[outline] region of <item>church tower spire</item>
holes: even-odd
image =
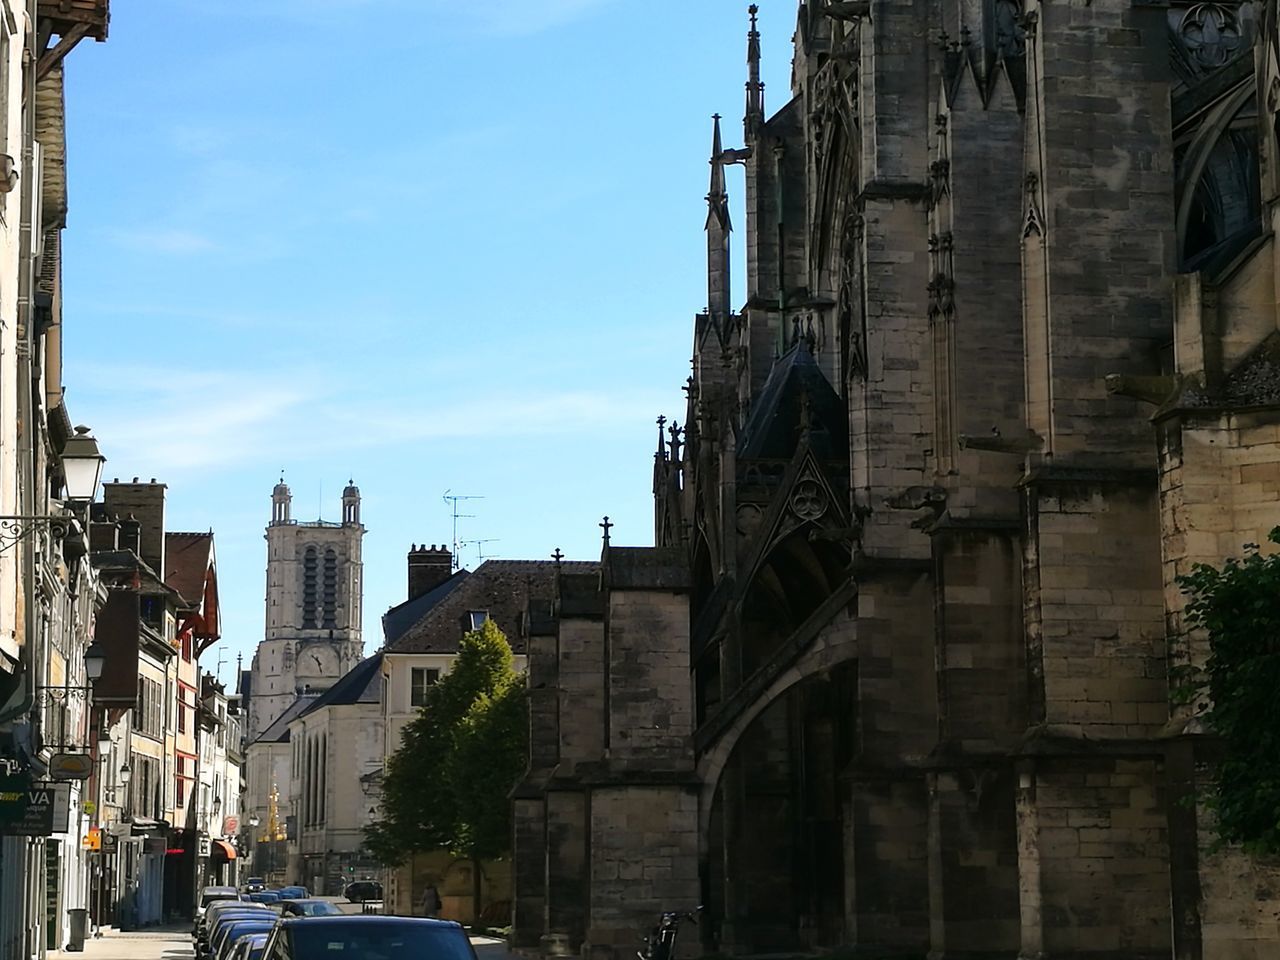
[[[720,125],[720,114],[713,116],[713,141],[710,161],[711,167],[710,187],[706,198],[709,210],[706,223],[708,262],[708,311],[712,318],[721,320],[731,314],[730,265],[730,234],[732,230],[725,180],[724,161]]]
[[[760,78],[761,46],[757,18],[759,7],[753,3],[748,9],[750,17],[750,29],[748,35],[748,49],[747,53],[748,73],[745,124],[745,135],[748,143],[753,142],[756,134],[764,120],[764,84]]]

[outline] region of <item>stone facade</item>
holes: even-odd
[[[555,604],[529,613],[532,769],[516,796],[516,936],[523,942],[623,955],[661,910],[706,903],[705,946],[730,955],[836,946],[928,957],[1256,958],[1276,952],[1277,868],[1213,846],[1211,823],[1195,801],[1214,770],[1212,733],[1170,694],[1170,668],[1204,659],[1205,641],[1184,629],[1177,577],[1196,562],[1220,562],[1280,523],[1280,342],[1274,228],[1280,185],[1280,31],[1276,1],[1199,3],[1188,0],[820,0],[799,5],[790,101],[769,116],[758,66],[766,48],[751,19],[744,145],[726,150],[716,118],[707,218],[708,308],[694,320],[694,355],[683,427],[660,420],[654,473],[656,556],[688,577],[612,578],[610,569],[656,568],[607,544],[599,583],[563,575]],[[729,169],[745,168],[746,303],[731,305]],[[693,678],[689,702],[673,673],[684,662]]]
[[[247,737],[251,743],[274,723],[299,696],[324,692],[362,660],[362,545],[364,528],[360,521],[360,494],[353,484],[343,490],[341,522],[299,522],[291,516],[292,496],[283,480],[273,490],[271,523],[267,526],[266,633],[252,660]]]

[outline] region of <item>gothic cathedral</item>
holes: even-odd
[[[266,530],[267,552],[265,637],[253,657],[248,732],[250,743],[286,712],[298,697],[325,691],[361,660],[362,574],[361,547],[365,529],[360,521],[360,493],[353,483],[343,491],[341,522],[324,521],[298,522],[291,518],[291,492],[283,480],[273,490],[271,521]]]

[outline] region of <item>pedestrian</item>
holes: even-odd
[[[423,916],[431,918],[436,917],[440,912],[442,905],[439,893],[434,881],[430,881],[424,891],[422,899],[422,906]]]

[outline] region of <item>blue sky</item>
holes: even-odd
[[[64,249],[67,403],[74,421],[91,425],[107,456],[106,478],[154,477],[169,484],[169,529],[216,531],[224,621],[224,659],[250,655],[262,632],[266,524],[271,489],[282,469],[294,492],[294,517],[337,519],[341,487],[353,476],[363,493],[366,652],[380,645],[380,614],[405,597],[405,553],[413,542],[446,543],[452,535],[444,491],[485,497],[465,504],[460,538],[481,541],[486,557],[543,558],[559,545],[572,559],[598,556],[602,514],[615,520],[615,543],[652,543],[651,467],[658,413],[680,417],[694,315],[705,303],[705,202],[711,112],[726,115],[726,146],[741,145],[746,0],[486,0],[481,4],[427,0],[167,0],[114,3],[109,42],[81,45],[67,61],[70,216]],[[770,109],[786,98],[795,0],[764,0],[760,14]],[[741,200],[741,174],[733,172],[729,189]]]

